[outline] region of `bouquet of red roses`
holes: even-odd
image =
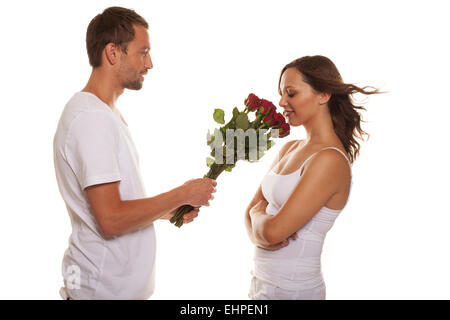
[[[208,130],[207,143],[212,150],[206,161],[207,166],[210,168],[208,172],[204,177],[207,178],[216,179],[224,171],[231,172],[238,160],[246,160],[250,162],[257,161],[263,156],[265,151],[269,150],[274,145],[274,141],[270,138],[284,137],[290,134],[290,127],[282,114],[277,112],[275,107],[272,102],[262,99],[251,93],[244,101],[246,107],[243,111],[239,111],[236,106],[233,110],[233,116],[229,122],[225,125],[225,112],[221,109],[215,109],[213,117],[216,122],[225,126],[215,129],[213,136]],[[178,209],[170,221],[178,227],[181,227],[183,223],[183,216],[194,208],[189,205],[184,205]],[[254,112],[255,117],[251,122],[248,115]]]

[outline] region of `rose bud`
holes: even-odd
[[[259,109],[257,113],[258,114],[263,113],[261,114],[266,114],[270,111],[272,110],[276,110],[276,108],[273,104],[273,103],[267,100],[263,99],[262,98],[262,103],[260,108]]]
[[[281,125],[279,129],[280,129],[279,136],[281,138],[286,136],[289,135],[290,131],[290,128],[289,124],[285,123],[281,124]]]
[[[276,114],[277,114],[275,110],[272,109],[269,113],[269,114],[265,116],[263,120],[265,124],[269,127],[276,125],[276,117],[275,119]]]
[[[278,127],[282,125],[282,124],[286,122],[284,116],[280,113],[276,112],[278,113],[275,113],[274,118],[274,126]]]
[[[255,94],[251,93],[245,100],[245,104],[249,109],[250,111],[254,111],[258,109],[261,105],[262,102],[260,98],[258,98]]]

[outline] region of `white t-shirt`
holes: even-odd
[[[122,200],[133,200],[147,197],[140,175],[138,154],[127,126],[112,110],[94,94],[86,92],[78,92],[69,100],[62,113],[54,138],[54,163],[59,190],[65,202],[72,224],[72,233],[69,239],[69,246],[64,255],[62,269],[66,291],[72,299],[148,299],[154,291],[154,273],[156,242],[155,233],[153,225],[106,240],[102,236],[84,191],[86,187],[97,184],[120,181],[120,194]]]

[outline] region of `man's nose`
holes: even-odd
[[[152,59],[151,58],[149,54],[148,53],[147,58],[145,61],[145,68],[150,69],[154,68],[153,67]]]

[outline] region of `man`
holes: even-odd
[[[208,205],[215,191],[216,181],[209,179],[195,179],[167,192],[150,198],[146,197],[139,170],[139,158],[127,125],[116,106],[116,101],[125,89],[138,90],[142,88],[145,74],[153,67],[151,58],[147,22],[133,10],[117,7],[111,7],[95,17],[88,26],[86,40],[89,61],[93,69],[89,81],[82,91],[75,93],[64,108],[54,138],[54,159],[57,182],[71,219],[72,233],[63,260],[62,269],[65,285],[59,292],[64,299],[147,299],[154,291],[155,236],[153,222],[158,219],[169,219],[181,205],[189,204],[196,208],[184,216],[184,223],[190,223],[198,214],[200,206]]]

